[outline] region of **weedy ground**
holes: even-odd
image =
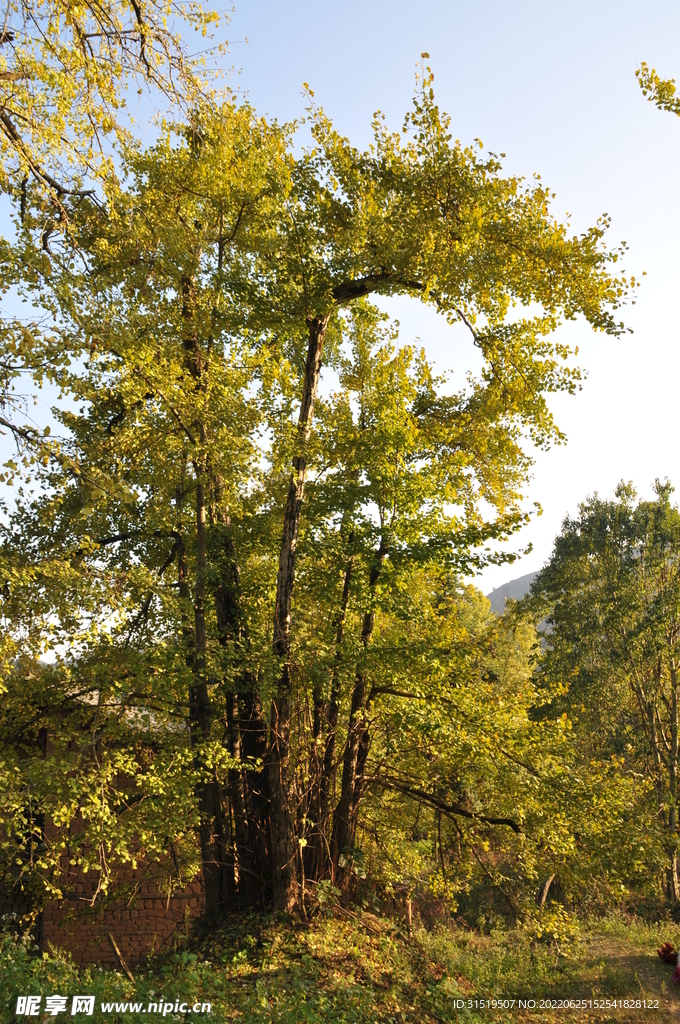
[[[40,955],[7,934],[0,945],[0,1019],[14,1022],[17,994],[95,994],[95,1016],[81,1019],[119,1024],[137,1022],[192,1020],[190,1015],[167,1013],[165,1017],[112,1008],[103,1013],[101,1003],[169,1001],[210,1001],[211,1014],[198,1019],[213,1024],[441,1024],[453,1022],[535,1021],[652,1022],[660,1024],[680,1019],[680,986],[671,982],[672,969],[659,961],[655,949],[663,941],[680,942],[680,927],[672,924],[647,924],[615,918],[593,921],[561,944],[523,928],[493,930],[488,934],[455,927],[440,927],[431,932],[415,926],[410,937],[400,923],[361,912],[350,914],[336,910],[335,915],[305,923],[286,918],[246,916],[234,919],[224,928],[205,935],[194,947],[153,960],[134,971],[135,984],[119,973],[90,968],[79,970],[59,951]],[[70,1005],[65,1014],[40,1020],[69,1020]]]

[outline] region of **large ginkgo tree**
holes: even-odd
[[[484,789],[489,806],[459,798],[416,757],[408,763],[423,776],[399,782],[398,760],[381,769],[373,754],[396,749],[384,730],[400,720],[411,739],[415,718],[389,702],[431,700],[433,716],[456,713],[437,688],[454,685],[450,653],[428,653],[424,630],[409,632],[408,620],[421,614],[403,595],[412,587],[422,595],[422,619],[432,624],[427,581],[466,571],[486,557],[480,547],[524,522],[521,500],[530,464],[527,442],[548,444],[558,436],[546,395],[579,386],[569,350],[553,333],[565,319],[581,318],[614,337],[624,329],[615,317],[632,284],[613,267],[621,253],[604,245],[605,219],[578,236],[551,215],[549,189],[505,174],[498,158],[458,144],[434,99],[431,71],[424,69],[402,132],[391,133],[377,117],[371,147],[357,151],[311,103],[312,145],[300,155],[292,149],[291,129],[264,121],[246,106],[203,104],[146,152],[130,144],[123,152],[121,183],[104,197],[62,197],[69,214],[41,250],[41,190],[27,188],[16,229],[25,253],[22,290],[54,318],[47,336],[52,378],[69,395],[61,436],[33,449],[33,497],[24,488],[5,534],[3,552],[6,687],[2,726],[6,756],[18,764],[4,804],[23,859],[37,831],[25,807],[31,729],[54,730],[55,713],[93,732],[99,744],[68,746],[89,780],[126,750],[126,772],[109,770],[82,837],[88,850],[100,850],[99,868],[134,855],[170,864],[181,839],[187,862],[203,871],[208,908],[217,911],[233,898],[269,898],[278,910],[303,905],[305,881],[329,876],[349,891],[362,800],[377,787],[487,828],[522,830],[521,817]],[[451,324],[451,344],[476,346],[482,358],[482,372],[450,395],[423,353],[400,346],[377,304],[403,294],[433,308]],[[79,810],[43,772],[44,787],[32,802],[65,824]],[[141,798],[127,800],[117,780],[134,778]],[[35,681],[34,710],[26,719],[26,673]],[[48,647],[57,655],[49,670],[36,659]],[[62,695],[56,705],[40,697],[46,685]],[[180,774],[184,802],[174,802],[173,778]],[[15,721],[21,713],[26,724],[20,752]],[[322,386],[325,369],[337,374],[337,388]],[[199,857],[191,861],[191,835],[198,834]],[[168,819],[162,842],[153,815]]]

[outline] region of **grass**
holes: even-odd
[[[101,1002],[155,1002],[210,1001],[211,1016],[199,1018],[217,1024],[304,1024],[438,1024],[456,1021],[649,1021],[650,1011],[616,1006],[551,1009],[541,1005],[541,1000],[660,1000],[652,1019],[659,1024],[680,1017],[680,987],[671,983],[671,969],[660,963],[654,950],[662,940],[680,941],[678,925],[654,925],[614,918],[590,923],[566,944],[522,928],[492,930],[490,935],[459,928],[415,929],[410,937],[398,922],[365,913],[337,913],[335,917],[317,918],[311,925],[285,918],[244,916],[205,936],[194,948],[156,959],[136,971],[134,985],[123,975],[91,968],[78,971],[64,954],[38,955],[7,934],[0,949],[0,1019],[13,1022],[17,995],[40,992],[44,995],[86,993],[97,996],[94,1017],[72,1018],[70,1000],[65,1014],[41,1020],[146,1021],[149,1015],[101,1010]],[[169,1012],[150,1020],[192,1020],[192,1015]],[[520,1010],[520,999],[529,1004]],[[502,1003],[515,999],[513,1007]]]

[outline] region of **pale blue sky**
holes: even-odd
[[[374,0],[334,2],[252,0],[238,3],[229,29],[231,60],[240,73],[232,79],[259,110],[286,120],[303,112],[302,82],[308,82],[336,126],[360,146],[369,142],[371,115],[379,107],[398,128],[412,96],[415,67],[422,50],[429,52],[438,103],[452,115],[454,135],[466,143],[478,136],[493,152],[505,151],[507,170],[530,175],[536,170],[557,193],[556,212],[570,211],[575,229],[593,222],[602,211],[612,215],[611,243],[625,239],[631,247],[625,264],[632,273],[647,271],[636,305],[624,317],[636,333],[620,341],[594,335],[582,326],[570,327],[569,335],[580,347],[580,362],[590,373],[581,394],[552,403],[569,438],[568,446],[539,455],[528,499],[541,502],[545,514],[522,533],[515,546],[533,541],[535,551],[518,565],[488,569],[479,583],[487,590],[543,564],[564,515],[594,489],[608,496],[620,478],[632,479],[643,494],[649,494],[655,476],[669,476],[680,487],[679,399],[680,193],[680,119],[657,110],[643,99],[633,73],[644,59],[666,77],[680,76],[680,3],[579,2],[407,2]],[[473,356],[466,341],[427,310],[406,301],[395,306],[405,342],[419,336],[439,365],[461,372]]]

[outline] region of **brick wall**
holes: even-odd
[[[50,945],[69,951],[77,965],[94,964],[119,968],[119,962],[109,937],[111,932],[128,966],[138,963],[153,953],[171,949],[176,941],[185,935],[191,921],[201,915],[205,903],[200,877],[167,899],[167,880],[161,866],[141,862],[135,870],[130,864],[118,870],[113,885],[113,901],[110,891],[106,898],[98,897],[94,906],[90,906],[99,876],[93,872],[86,874],[69,863],[68,852],[61,856],[61,869],[65,900],[49,902],[36,917],[30,892],[21,890],[17,877],[0,879],[0,917],[14,917],[20,927],[32,921],[31,930],[41,951],[49,951]],[[54,837],[56,829],[48,824],[45,831],[50,838]],[[77,824],[70,830],[77,834],[79,828]]]
[[[109,937],[110,932],[128,966],[138,963],[151,954],[170,949],[180,936],[184,936],[191,920],[200,916],[205,903],[200,878],[176,893],[169,900],[161,880],[152,878],[149,864],[142,863],[136,870],[129,865],[118,870],[114,884],[114,897],[117,884],[123,897],[116,901],[98,899],[93,908],[89,905],[98,883],[93,873],[85,874],[69,862],[67,852],[60,858],[67,899],[49,902],[35,921],[35,939],[42,951],[49,951],[50,945],[67,950],[77,965],[94,964],[119,968],[120,964]],[[0,880],[0,916],[11,915],[25,922],[31,918],[32,902],[29,895],[21,891],[14,879]],[[59,832],[49,820],[44,826],[45,839],[52,842]],[[76,839],[84,824],[77,819],[70,824],[68,831]],[[41,730],[41,748],[50,748],[46,730]]]
[[[68,950],[78,965],[95,964],[119,968],[119,962],[109,938],[112,934],[128,966],[138,963],[152,953],[170,949],[179,937],[183,937],[190,921],[201,914],[203,907],[202,887],[198,880],[173,895],[169,901],[157,882],[143,879],[143,868],[124,872],[124,878],[127,898],[102,906],[99,902],[92,908],[88,905],[96,883],[71,869],[71,880],[73,890],[65,901],[48,903],[42,913],[38,934],[41,949],[48,950],[50,944]],[[135,890],[128,895],[131,882]]]

